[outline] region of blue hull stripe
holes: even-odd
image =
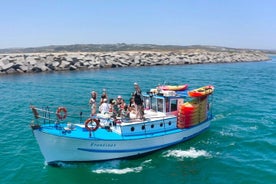
[[[130,152],[134,152],[143,151],[141,152],[147,151],[160,149],[171,146],[178,143],[188,140],[200,134],[209,128],[209,127],[206,128],[197,133],[187,137],[184,137],[182,140],[173,142],[168,144],[164,144],[159,146],[154,146],[145,148],[133,149],[116,150],[103,150],[93,149],[81,148],[77,148],[78,150],[90,152],[107,153],[119,153]]]

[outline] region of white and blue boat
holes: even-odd
[[[51,164],[60,161],[70,162],[73,161],[97,161],[115,159],[136,156],[164,148],[183,142],[196,136],[208,129],[212,118],[212,94],[197,98],[189,98],[186,91],[161,91],[152,90],[152,92],[143,93],[144,111],[144,119],[128,118],[115,118],[108,114],[98,114],[92,118],[88,117],[82,122],[70,123],[66,122],[67,110],[65,107],[58,107],[57,111],[53,112],[48,108],[38,108],[31,106],[34,116],[31,126],[34,136],[47,163]],[[56,118],[51,118],[52,112]]]

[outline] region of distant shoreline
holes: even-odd
[[[107,52],[130,51],[174,51],[194,49],[198,49],[210,51],[225,52],[238,52],[259,51],[268,54],[276,54],[276,50],[270,49],[256,49],[236,48],[224,47],[220,46],[200,45],[185,45],[187,46],[179,45],[167,45],[145,44],[134,44],[119,43],[115,44],[84,44],[62,45],[54,45],[37,47],[19,48],[12,48],[0,49],[0,54],[23,53],[53,53],[76,52]]]
[[[129,67],[133,66],[137,67],[142,66],[171,65],[199,64],[214,63],[252,62],[266,61],[271,59],[264,53],[259,51],[246,50],[218,51],[212,51],[204,49],[187,49],[183,50],[165,51],[166,50],[158,51],[153,51],[149,50],[143,51],[126,51],[104,52],[72,52],[26,53],[18,53],[0,54],[0,74],[38,73],[43,72],[85,70],[99,69],[104,68],[110,68]]]

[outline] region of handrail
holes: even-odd
[[[41,108],[34,107],[36,110],[44,112],[52,113],[56,114],[56,112],[48,111],[50,110],[45,110]]]
[[[50,124],[50,120],[52,122],[56,122],[63,121],[56,117],[57,113],[56,111],[50,110],[50,108],[48,106],[40,108],[36,107],[32,105],[30,105],[30,107],[32,110],[34,114],[35,119],[41,118],[40,119],[44,120],[44,124],[48,122],[45,122],[48,120]],[[84,123],[82,122],[84,118],[85,117],[86,117],[83,112],[83,111],[80,111],[80,112],[72,114],[67,115],[67,118],[76,119],[78,119],[79,123]],[[84,111],[84,112],[88,114],[89,111]],[[51,114],[53,115],[55,116],[51,116]],[[86,116],[89,117],[89,115]]]
[[[49,118],[42,116],[38,116],[39,118],[47,120],[56,122],[56,120],[54,119]]]

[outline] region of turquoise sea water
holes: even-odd
[[[276,57],[271,57],[273,61],[226,64],[140,67],[96,70],[89,71],[17,75],[0,76],[0,90],[1,94],[0,109],[0,141],[1,145],[0,166],[0,183],[12,184],[17,183],[57,183],[61,184],[88,183],[130,183],[134,184],[139,183],[245,183],[276,183],[276,94]],[[190,89],[213,83],[216,88],[214,99],[214,118],[211,123],[210,129],[192,140],[138,158],[115,160],[102,162],[80,163],[60,163],[60,167],[54,167],[46,165],[29,126],[33,116],[28,105],[33,104],[39,107],[47,105],[54,107],[64,105],[69,112],[90,111],[87,105],[92,88],[100,93],[102,88],[106,88],[110,98],[121,94],[127,100],[133,89],[133,82],[138,82],[144,91],[165,81],[172,84],[190,83]]]

